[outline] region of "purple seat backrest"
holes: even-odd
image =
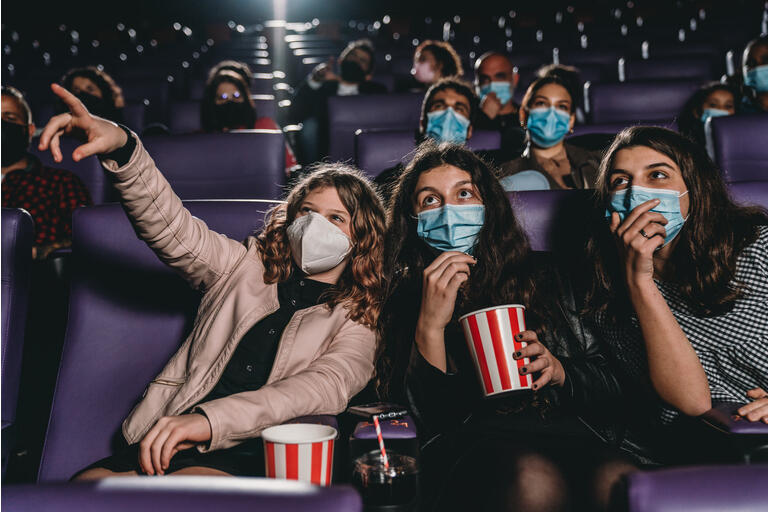
[[[732,199],[737,203],[747,205],[756,205],[768,209],[768,180],[763,181],[743,182],[738,182],[728,183],[728,188]]]
[[[148,151],[175,191],[183,199],[248,199],[261,198],[276,199],[282,195],[285,182],[285,146],[283,134],[278,130],[241,130],[235,132],[216,134],[193,134],[169,136],[145,137],[144,143]]]
[[[668,79],[695,79],[703,81],[714,78],[714,67],[710,58],[690,57],[688,58],[639,60],[630,60],[625,63],[625,81]]]
[[[714,151],[714,156],[724,175],[726,181],[730,182],[739,181],[763,181],[768,180],[768,114],[754,114],[722,117],[712,119],[709,125],[710,137]]]
[[[625,128],[632,126],[660,126],[677,131],[677,124],[675,120],[667,119],[665,120],[645,120],[637,122],[619,122],[594,124],[574,125],[573,132],[569,137],[574,137],[582,135],[598,133],[610,133],[617,134]]]
[[[277,106],[274,95],[270,94],[253,94],[251,97],[254,103],[257,117],[267,117],[273,119],[277,119]]]
[[[32,247],[34,232],[33,220],[27,212],[20,209],[2,208],[2,347],[2,429],[15,421],[28,301],[30,282]]]
[[[467,146],[474,151],[483,150],[497,150],[501,148],[501,133],[493,130],[473,130],[472,137],[467,142]]]
[[[39,158],[44,165],[55,168],[66,169],[77,175],[89,191],[94,204],[101,204],[114,201],[115,196],[111,184],[107,178],[99,160],[96,156],[89,157],[78,162],[73,161],[71,156],[73,152],[81,143],[74,139],[65,137],[60,140],[63,162],[55,162],[50,151],[39,151],[37,147],[39,140],[34,138],[31,145],[31,152]]]
[[[381,172],[398,164],[408,162],[410,153],[414,150],[414,130],[358,130],[355,136],[355,158],[357,166],[371,178],[378,176]]]
[[[181,134],[194,133],[202,131],[200,108],[200,101],[192,99],[193,100],[176,100],[170,103],[169,110],[169,127],[171,134]]]
[[[57,511],[64,512],[130,512],[138,510],[164,510],[168,512],[205,512],[213,510],[225,510],[229,512],[248,512],[256,510],[260,512],[359,512],[363,511],[361,497],[354,488],[348,485],[335,485],[331,487],[324,487],[293,481],[240,477],[219,478],[213,477],[187,477],[169,478],[125,477],[102,482],[54,483],[42,485],[3,485],[2,499],[8,509],[17,512]]]
[[[628,503],[630,512],[712,511],[717,510],[762,510],[768,502],[768,465],[762,464],[718,466],[698,466],[635,472],[629,475]]]
[[[92,462],[110,454],[119,433],[121,423],[141,396],[148,383],[156,376],[190,331],[200,297],[181,278],[162,263],[136,235],[120,204],[77,209],[73,222],[73,268],[67,329],[39,475],[41,481],[63,480]],[[238,240],[263,227],[263,213],[276,203],[263,201],[193,201],[185,203],[192,214],[206,222],[210,228]]]
[[[127,102],[123,110],[124,121],[126,126],[137,133],[141,133],[141,132],[146,124],[145,117],[146,119],[146,106],[143,101],[133,101],[131,102]]]
[[[632,122],[675,118],[684,104],[699,85],[699,81],[650,81],[646,82],[585,84],[585,98],[588,109],[589,117],[592,123]]]
[[[329,146],[328,155],[331,160],[346,160],[354,158],[354,134],[359,129],[384,129],[415,130],[418,126],[423,95],[419,93],[412,94],[336,96],[328,98],[329,138]]]

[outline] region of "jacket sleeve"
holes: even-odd
[[[376,338],[375,332],[359,323],[348,320],[332,340],[327,350],[301,371],[253,391],[242,392],[198,405],[193,412],[201,412],[207,417],[211,425],[212,437],[208,446],[200,446],[200,450],[205,452],[228,448],[250,438],[257,437],[262,430],[300,416],[328,414],[335,415],[344,411],[350,399],[366,386],[373,373]]]
[[[120,195],[122,204],[137,234],[158,256],[165,263],[178,272],[195,288],[208,289],[222,276],[232,271],[239,260],[245,256],[246,248],[240,243],[209,229],[203,221],[192,216],[175,194],[134,133],[137,145],[128,163],[119,167],[114,160],[103,160],[103,166],[110,172],[115,187]]]

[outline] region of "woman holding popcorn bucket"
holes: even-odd
[[[428,142],[421,145],[397,184],[388,208],[388,225],[384,257],[389,283],[388,297],[379,322],[382,336],[377,372],[380,391],[391,399],[407,402],[418,422],[423,452],[424,493],[436,510],[554,510],[607,506],[610,484],[631,465],[607,445],[576,414],[582,412],[605,410],[622,392],[597,343],[581,323],[568,281],[551,267],[540,264],[544,256],[532,257],[530,246],[491,167],[461,146]]]

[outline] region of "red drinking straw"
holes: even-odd
[[[389,468],[388,459],[381,430],[378,416],[374,414],[373,420],[378,440],[385,468]]]

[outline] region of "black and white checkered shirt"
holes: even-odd
[[[697,316],[675,285],[656,281],[657,286],[698,356],[708,378],[712,400],[747,402],[746,391],[756,387],[768,390],[768,226],[761,226],[757,240],[743,250],[737,261],[735,280],[746,289],[742,298],[737,301],[731,311],[720,316],[706,317]],[[599,331],[612,351],[615,358],[627,374],[642,387],[650,390],[650,384],[646,353],[637,318],[633,315],[629,322],[620,322],[618,326],[612,326],[602,315],[595,320]],[[659,419],[663,423],[670,423],[680,412],[664,404],[659,403]]]

